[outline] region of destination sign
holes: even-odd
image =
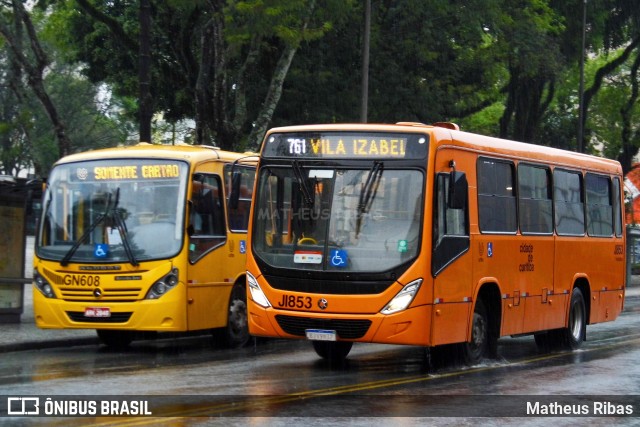
[[[98,180],[140,179],[161,178],[177,178],[181,175],[177,164],[156,164],[154,165],[113,166],[99,167],[93,167],[94,180]]]
[[[89,181],[123,181],[176,179],[180,178],[182,169],[181,164],[174,162],[162,161],[139,163],[134,163],[130,160],[123,160],[121,161],[110,161],[90,162],[70,165],[71,180],[76,182]]]
[[[319,133],[271,134],[265,142],[262,153],[263,157],[342,158],[360,158],[417,159],[425,157],[428,145],[428,134],[351,133]]]

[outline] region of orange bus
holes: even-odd
[[[246,164],[247,154],[232,153],[204,146],[162,146],[143,143],[130,147],[99,150],[68,156],[58,161],[51,171],[43,198],[43,210],[36,241],[34,263],[34,311],[36,325],[41,328],[96,329],[100,339],[107,345],[122,346],[149,332],[211,331],[229,346],[241,346],[249,340],[246,316],[245,268],[248,219],[256,164]],[[240,180],[235,180],[237,197],[232,205],[228,203],[231,187],[232,168]]]
[[[399,123],[394,125],[357,124],[293,126],[268,131],[262,146],[250,227],[247,263],[249,332],[256,336],[310,339],[319,357],[341,360],[347,356],[354,341],[416,345],[430,347],[457,344],[469,364],[496,355],[498,337],[533,333],[537,345],[576,348],[583,342],[588,324],[614,320],[623,309],[625,286],[625,238],[623,226],[622,168],[617,162],[588,155],[461,132],[456,124]]]

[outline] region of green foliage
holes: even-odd
[[[62,118],[68,127],[68,133],[72,143],[72,152],[78,152],[124,144],[127,138],[127,127],[120,122],[98,110],[96,102],[98,88],[82,77],[73,69],[62,66],[54,69],[47,77],[46,84],[52,98],[58,107]],[[33,147],[33,161],[36,168],[43,176],[47,174],[51,166],[58,158],[58,152],[56,143],[52,135],[52,131],[44,112],[35,103],[31,110],[31,118],[32,124],[30,136]]]
[[[583,0],[373,0],[372,4],[368,120],[372,122],[420,121],[457,121],[464,129],[490,135],[500,135],[568,149],[576,148]],[[240,149],[261,112],[279,60],[285,48],[298,48],[283,86],[283,93],[271,120],[273,126],[286,124],[359,121],[360,109],[364,0],[228,0],[220,3],[203,0],[152,1],[152,90],[154,106],[163,119],[157,122],[157,139],[164,139],[178,123],[196,118],[196,94],[200,93],[207,105],[205,116],[216,140]],[[64,72],[48,73],[47,84],[67,121],[75,150],[123,142],[137,116],[138,78],[138,3],[125,0],[51,0],[37,2],[41,9],[34,9],[41,36]],[[604,0],[587,4],[587,37],[586,89],[594,86],[597,71],[613,60],[618,50],[640,35],[640,9],[633,0]],[[606,156],[617,157],[621,151],[621,109],[631,97],[630,67],[638,52],[607,75],[588,109],[587,134]],[[53,160],[47,157],[52,132],[31,130],[38,163],[43,169]],[[119,108],[95,115],[96,85],[107,85]],[[638,104],[631,109],[631,144],[638,148]],[[0,136],[14,130],[11,120],[0,123]],[[35,105],[20,110],[33,120]],[[97,13],[91,15],[80,4],[86,1]],[[198,92],[198,79],[205,78],[203,91]],[[211,64],[202,64],[208,52]],[[81,70],[84,79],[72,70]]]
[[[495,136],[499,134],[499,130],[498,123],[504,112],[504,106],[501,102],[496,102],[478,112],[463,118],[453,120],[460,126],[462,130],[471,130],[475,133],[491,136]]]

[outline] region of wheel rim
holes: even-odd
[[[228,327],[230,335],[236,340],[241,341],[248,339],[247,318],[247,310],[246,303],[240,299],[234,299],[231,303],[229,309]]]
[[[570,330],[572,336],[575,341],[581,341],[584,319],[584,312],[581,305],[577,303],[573,305],[571,312],[571,326]]]
[[[474,320],[472,330],[472,339],[470,344],[472,352],[479,357],[483,352],[483,348],[486,343],[487,327],[486,322],[483,316],[479,315],[478,313],[474,313]]]

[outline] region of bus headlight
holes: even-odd
[[[33,282],[36,288],[47,298],[56,298],[56,296],[51,285],[48,282],[37,270],[34,270],[33,277]]]
[[[179,282],[178,277],[178,269],[174,268],[171,272],[154,283],[149,290],[144,299],[158,299],[170,290],[174,288]]]
[[[266,296],[261,289],[256,279],[251,273],[247,271],[247,281],[252,300],[259,305],[265,308],[272,307]]]
[[[406,309],[410,305],[418,291],[422,283],[422,279],[417,279],[404,286],[400,292],[381,310],[381,313],[386,315],[398,312]]]

